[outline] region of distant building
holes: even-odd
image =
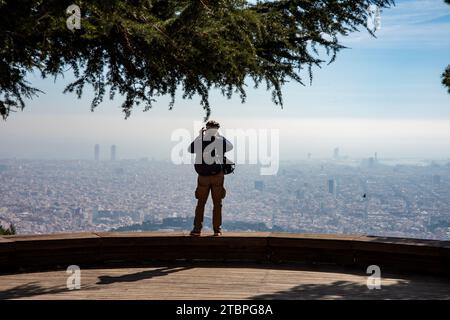
[[[329,179],[328,182],[328,191],[330,194],[334,194],[335,192],[335,180],[333,179]]]
[[[97,209],[89,209],[84,211],[84,217],[86,221],[89,225],[91,225],[93,224],[93,220],[96,213],[97,213]]]
[[[264,189],[264,182],[262,181],[256,181],[254,182],[255,188],[256,190],[263,191]]]
[[[436,184],[440,184],[441,180],[441,176],[439,175],[433,175],[432,180],[433,184],[438,185]]]
[[[94,157],[95,161],[99,161],[100,159],[100,148],[99,144],[96,144],[94,148]]]
[[[336,147],[333,152],[333,158],[337,160],[338,159],[340,158],[339,152],[339,148],[337,147]]]
[[[116,145],[112,145],[111,148],[110,160],[113,161],[117,160],[116,159]]]
[[[320,205],[320,212],[321,214],[325,213],[325,207],[323,202],[321,200]]]

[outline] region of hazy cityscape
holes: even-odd
[[[315,233],[359,234],[436,239],[450,239],[450,161],[417,161],[413,162],[378,159],[378,155],[365,159],[353,159],[340,156],[338,147],[330,153],[330,159],[313,159],[309,153],[303,161],[281,162],[278,174],[274,176],[260,176],[259,167],[254,165],[239,165],[235,173],[227,177],[225,184],[227,193],[224,203],[223,226],[225,231],[272,231]],[[196,185],[196,175],[191,165],[175,165],[170,162],[145,158],[133,160],[116,160],[116,146],[112,146],[109,159],[100,159],[96,145],[93,160],[38,160],[6,159],[0,160],[0,223],[6,227],[13,223],[19,234],[35,234],[65,232],[127,230],[187,230],[192,224],[195,206],[194,192]],[[205,216],[207,224],[205,228],[210,228],[211,204],[209,200]]]

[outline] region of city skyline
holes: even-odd
[[[380,163],[352,165],[345,161],[305,161],[281,165],[279,175],[260,177],[257,166],[239,166],[235,175],[226,178],[227,200],[224,204],[224,230],[238,230],[242,231],[269,230],[302,233],[373,234],[381,236],[390,236],[450,240],[450,162],[443,164],[430,163],[426,165],[387,165]],[[131,161],[107,161],[100,163],[92,161],[26,160],[0,160],[0,190],[2,197],[0,204],[0,224],[7,226],[11,223],[15,225],[19,234],[89,231],[131,230],[138,231],[140,223],[148,221],[142,228],[184,230],[191,226],[195,205],[195,199],[192,194],[196,183],[196,174],[191,166],[178,166],[162,161],[150,161],[142,159]],[[207,202],[206,217],[211,216],[211,203]]]

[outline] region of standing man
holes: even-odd
[[[199,135],[191,144],[188,151],[196,154],[195,165],[195,169],[198,174],[197,187],[195,191],[195,196],[198,201],[195,212],[194,227],[190,234],[192,236],[200,236],[203,225],[204,211],[210,190],[213,202],[213,224],[214,236],[218,236],[222,235],[221,227],[222,223],[222,199],[226,196],[226,191],[224,187],[224,177],[223,164],[226,162],[224,154],[233,149],[233,145],[225,138],[219,135],[218,131],[220,124],[213,120],[206,122],[206,128],[202,128]]]

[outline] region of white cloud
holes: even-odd
[[[433,23],[433,21],[447,15],[450,15],[450,6],[441,1],[433,0],[418,0],[414,1],[404,1],[400,2],[394,7],[390,9],[385,9],[382,14],[381,25],[381,30],[376,32],[377,38],[376,40],[363,30],[359,33],[353,34],[346,38],[341,39],[344,44],[351,47],[356,45],[361,46],[378,47],[376,48],[387,47],[405,46],[414,47],[428,45],[433,46],[446,47],[450,46],[450,22]]]

